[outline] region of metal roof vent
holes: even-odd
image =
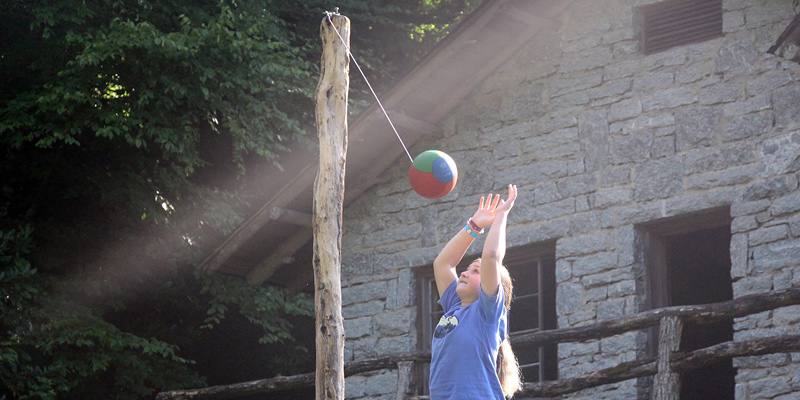
[[[650,54],[666,50],[676,46],[703,41],[722,36],[722,0],[668,0],[652,4],[637,7],[636,12],[641,42],[642,53]]]

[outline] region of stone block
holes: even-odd
[[[363,318],[346,319],[344,320],[345,334],[348,339],[360,338],[366,336],[373,334],[372,327],[372,317],[361,317]]]
[[[593,355],[599,353],[600,349],[600,342],[596,340],[592,340],[587,342],[577,343],[565,343],[563,346],[559,345],[559,352],[560,356],[564,357],[569,356],[578,356]]]
[[[342,307],[357,303],[361,303],[373,300],[382,300],[386,299],[387,287],[387,281],[379,281],[345,287],[341,288],[342,296]]]
[[[393,355],[406,353],[415,350],[416,343],[415,339],[417,335],[410,335],[408,330],[404,335],[400,336],[384,337],[380,337],[377,339],[376,348],[378,353],[382,355]]]
[[[719,131],[721,118],[721,113],[719,109],[713,108],[688,108],[677,111],[675,115],[676,125],[676,146],[679,151],[683,151],[696,148],[702,146],[708,146],[713,144]]]
[[[342,308],[342,314],[343,318],[348,319],[358,318],[359,317],[376,315],[384,310],[384,303],[381,299],[362,303],[356,303]]]
[[[595,194],[594,199],[593,208],[602,210],[611,207],[628,203],[632,201],[633,197],[633,189],[629,188],[604,188],[598,190]]]
[[[791,233],[793,237],[800,237],[800,214],[796,214],[788,220],[789,224]]]
[[[608,115],[608,120],[612,122],[632,118],[641,115],[642,111],[642,102],[637,98],[628,99],[622,100],[611,105]]]
[[[602,170],[600,173],[600,186],[605,187],[623,185],[629,184],[631,181],[631,166],[612,166]]]
[[[570,283],[562,283],[557,286],[556,295],[556,307],[559,315],[563,315],[575,313],[577,311],[585,304],[584,297],[584,289],[580,284]]]
[[[643,201],[669,197],[674,195],[680,192],[683,186],[683,166],[679,157],[670,157],[661,159],[645,164],[639,166],[637,176],[634,197],[636,200]]]
[[[573,197],[594,192],[598,187],[596,176],[593,174],[581,174],[579,175],[571,176],[558,180],[556,185],[559,193],[566,197]]]
[[[733,288],[734,298],[737,298],[749,294],[764,293],[772,290],[772,280],[771,276],[757,276],[753,277],[749,276],[732,283]]]
[[[723,108],[723,116],[736,116],[763,111],[768,111],[772,109],[772,105],[771,96],[764,95],[751,98],[747,98],[742,100],[727,104]]]
[[[770,211],[773,216],[782,216],[782,215],[795,212],[800,211],[800,192],[794,192],[776,199],[773,203]]]
[[[346,276],[356,276],[371,275],[373,272],[373,257],[374,253],[370,251],[365,252],[347,251],[343,251],[341,266],[342,274]],[[344,245],[342,250],[345,250]]]
[[[366,337],[360,338],[353,340],[348,340],[347,342],[348,344],[352,343],[353,353],[354,359],[360,359],[374,357],[379,355],[378,350],[376,346],[377,340],[374,336],[370,336]]]
[[[673,72],[669,71],[656,71],[658,72],[653,72],[634,78],[633,85],[633,90],[636,92],[643,92],[669,87],[673,85],[675,77]]]
[[[676,137],[673,135],[666,136],[658,136],[653,139],[653,142],[650,148],[650,154],[652,158],[660,158],[670,156],[676,154]]]
[[[723,132],[723,140],[728,141],[737,140],[764,135],[772,130],[774,117],[770,112],[761,112],[759,113],[752,113],[732,118],[725,124]]]
[[[800,238],[795,238],[790,240],[783,240],[758,246],[752,249],[754,269],[758,271],[775,271],[791,265],[796,265],[800,259]],[[783,231],[778,230],[776,234],[783,234]],[[752,235],[750,240],[752,241]]]
[[[404,269],[398,273],[397,278],[389,281],[386,303],[388,309],[396,309],[414,306],[415,302],[414,298],[415,292],[416,279],[412,270],[410,269]]]
[[[762,174],[765,178],[786,173],[800,171],[800,131],[796,131],[791,133],[768,139],[763,141],[760,148],[762,161],[765,167]],[[800,112],[800,107],[797,111]],[[800,117],[797,121],[800,122]]]
[[[733,81],[725,81],[709,86],[702,91],[699,96],[699,103],[702,105],[713,105],[717,104],[730,103],[743,98],[744,96],[744,86],[741,82]]]
[[[746,86],[746,94],[749,97],[771,93],[778,88],[788,85],[793,82],[792,76],[790,75],[789,71],[780,69],[766,72],[760,76],[755,77],[748,80]]]
[[[561,216],[569,215],[575,213],[576,210],[575,205],[575,199],[571,198],[568,198],[563,200],[550,203],[538,206],[534,211],[534,217],[538,220],[545,220],[557,218]]]
[[[630,77],[636,74],[640,69],[640,62],[638,58],[635,58],[609,64],[604,67],[603,81],[612,81],[617,79]]]
[[[556,262],[556,267],[555,272],[556,278],[556,282],[559,283],[565,282],[572,278],[572,261],[560,258]]]
[[[683,85],[699,81],[707,77],[713,73],[713,65],[708,62],[697,62],[679,69],[675,75],[675,83]]]
[[[373,318],[375,333],[378,337],[386,337],[404,335],[414,331],[414,327],[416,312],[415,307],[408,307],[402,309],[380,313]]]
[[[687,174],[698,172],[705,172],[718,170],[750,164],[756,162],[756,156],[751,145],[747,145],[736,143],[731,145],[718,146],[711,148],[702,148],[688,151],[685,155],[684,162],[684,169]]]
[[[365,396],[365,386],[367,381],[367,377],[362,375],[354,375],[346,378],[345,381],[345,397],[349,399],[354,399],[361,398]]]
[[[749,36],[743,36],[732,35],[723,39],[719,49],[715,63],[715,73],[735,72],[737,70],[747,71],[757,62],[759,57],[755,46],[753,45],[752,40]]]
[[[586,290],[586,300],[589,302],[596,302],[608,299],[608,288],[604,286],[599,287],[591,288]]]
[[[749,262],[748,252],[749,248],[747,244],[748,236],[744,233],[734,233],[731,238],[730,247],[730,252],[732,264],[731,267],[731,276],[734,280],[745,277],[749,272],[748,268]]]
[[[623,164],[637,162],[643,162],[650,158],[650,150],[654,139],[651,132],[641,132],[637,134],[621,136],[612,139],[610,148],[611,150],[610,161],[614,164]]]
[[[775,124],[782,127],[800,123],[800,85],[794,84],[775,90],[772,95],[772,104],[775,114]]]
[[[608,290],[608,298],[614,298],[623,297],[636,294],[636,285],[634,280],[624,280],[619,282],[609,285]]]
[[[596,171],[602,169],[608,162],[609,147],[608,140],[609,124],[605,110],[594,110],[581,113],[578,118],[578,135],[585,153],[585,162],[587,171]]]
[[[563,78],[550,79],[547,81],[549,92],[553,97],[584,90],[591,88],[601,86],[604,73],[593,71],[589,73],[581,75],[568,75]]]
[[[686,178],[685,188],[687,191],[696,190],[703,190],[745,184],[753,180],[753,176],[757,175],[760,169],[759,165],[755,164],[751,164],[743,166],[730,168],[718,171],[714,171],[703,173],[696,173],[691,175]]]
[[[579,277],[586,275],[591,275],[617,268],[618,264],[618,257],[616,252],[607,251],[605,252],[600,252],[582,256],[574,261],[572,267],[574,276]]]
[[[697,103],[699,95],[697,90],[691,87],[677,87],[649,92],[642,96],[642,103],[644,112],[674,108],[679,106]]]
[[[556,250],[558,258],[591,254],[608,250],[609,244],[607,234],[601,231],[588,234],[564,237],[558,240],[556,246]]]
[[[585,92],[588,94],[594,105],[604,105],[618,101],[618,98],[628,93],[632,85],[632,80],[628,79],[622,79],[610,82],[605,82],[601,86],[589,89]],[[597,101],[600,99],[606,99],[603,101]]]
[[[632,349],[636,349],[637,345],[636,340],[636,332],[628,332],[621,334],[608,337],[601,340],[600,347],[603,354],[614,355],[626,353]]]
[[[612,226],[613,224],[613,213],[601,210],[597,210],[594,206],[592,210],[573,215],[569,221],[569,230],[572,234],[579,235],[587,233]]]
[[[745,19],[749,27],[764,25],[769,25],[781,22],[785,22],[788,16],[796,14],[791,3],[789,2],[776,2],[760,7],[749,7],[744,10],[745,14]]]
[[[597,320],[600,321],[614,319],[619,318],[625,315],[625,298],[615,298],[604,301],[597,303]]]
[[[751,395],[758,398],[772,399],[779,395],[787,393],[791,391],[791,388],[789,384],[789,380],[784,377],[772,377],[758,380],[749,381],[748,384]]]
[[[373,399],[377,396],[391,394],[393,399],[396,392],[397,384],[397,372],[393,370],[391,371],[387,371],[373,375],[367,376],[364,390],[365,396],[368,396]]]
[[[731,206],[731,216],[734,217],[745,215],[750,215],[758,213],[764,211],[768,209],[772,203],[769,199],[765,199],[761,200],[744,202],[734,202]]]
[[[787,224],[782,224],[778,225],[761,227],[750,232],[749,235],[749,244],[752,248],[765,243],[770,243],[787,238],[789,234],[789,228]]]
[[[786,179],[782,178],[778,178],[774,179],[757,181],[752,184],[747,186],[743,195],[743,199],[747,201],[753,201],[771,198],[781,196],[789,192],[790,191],[787,185]]]

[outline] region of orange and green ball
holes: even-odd
[[[452,158],[444,152],[436,150],[427,150],[416,157],[409,168],[409,181],[414,191],[425,198],[434,199],[442,197],[450,193],[455,186],[457,182],[458,175],[456,165]]]

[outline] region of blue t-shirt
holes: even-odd
[[[432,343],[432,356],[430,374],[430,400],[437,400],[484,400],[489,399],[504,400],[504,396],[496,372],[496,360],[499,347],[506,336],[507,320],[507,312],[504,306],[503,291],[499,290],[497,296],[489,296],[480,289],[478,301],[462,308],[460,299],[456,293],[457,280],[447,287],[439,302],[445,311],[434,331]]]

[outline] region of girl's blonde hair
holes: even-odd
[[[496,360],[496,372],[505,397],[512,398],[515,393],[521,389],[522,380],[518,361],[510,345],[508,338],[501,343]],[[501,284],[504,294],[504,306],[509,312],[513,294],[513,283],[508,270],[505,266],[500,265],[499,272],[500,272]],[[476,261],[480,261],[479,257]]]
[[[513,352],[508,337],[502,343],[497,356],[496,365],[496,371],[504,394],[506,398],[512,398],[515,393],[521,389],[522,382],[518,360]],[[504,292],[504,306],[509,312],[513,294],[513,284],[509,273],[506,267],[501,265],[500,267],[501,285]]]

